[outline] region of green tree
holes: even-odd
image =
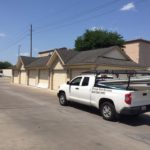
[[[12,65],[10,62],[6,61],[2,62],[0,60],[0,69],[7,69],[13,66]]]
[[[116,32],[110,32],[106,30],[102,30],[100,29],[98,30],[86,30],[86,31],[83,35],[78,37],[75,41],[75,49],[78,51],[82,51],[94,49],[99,48],[103,48],[113,46],[117,46],[121,47],[123,46],[125,41],[124,40],[122,36]]]

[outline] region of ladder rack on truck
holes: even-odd
[[[94,74],[96,75],[95,82],[101,78],[102,79],[104,80],[100,82],[106,84],[104,83],[119,84],[127,84],[126,90],[127,89],[129,89],[130,85],[131,84],[137,87],[138,86],[140,85],[138,84],[143,84],[143,86],[148,86],[146,87],[150,89],[150,76],[147,75],[150,75],[150,71],[144,70],[95,70],[93,71],[89,71],[81,73],[84,74]],[[125,79],[117,79],[121,75],[126,75],[127,78]],[[111,79],[110,79],[108,75],[115,75],[116,79]],[[133,78],[137,75],[141,75],[141,76],[137,78]],[[146,75],[149,77],[144,77]],[[101,75],[100,77],[98,76]],[[108,79],[110,80],[107,80]]]

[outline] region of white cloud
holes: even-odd
[[[89,29],[90,30],[94,31],[99,30],[103,30],[103,28],[101,27],[96,27],[94,26]]]
[[[29,56],[29,52],[23,52],[19,54],[22,56]]]
[[[135,8],[135,4],[132,2],[129,3],[125,5],[119,10],[124,11],[134,10]]]
[[[5,37],[7,35],[4,33],[0,33],[0,37]]]

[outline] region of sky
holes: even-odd
[[[82,35],[87,29],[93,30],[98,29],[102,29],[117,32],[123,36],[125,40],[131,40],[139,38],[150,40],[150,0],[85,0],[0,0],[0,61],[8,61],[14,64],[17,62],[18,55],[18,51],[20,48],[20,55],[28,56],[30,52],[30,25],[32,24],[33,31],[32,33],[33,37],[32,41],[33,49],[33,56],[36,57],[40,51],[48,50],[58,48],[65,47],[70,48],[74,48],[75,41],[77,37]]]

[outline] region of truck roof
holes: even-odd
[[[81,76],[90,76],[88,77],[92,76],[93,77],[94,76],[95,78],[96,74],[91,74],[85,73],[87,74],[81,74],[76,77]]]

